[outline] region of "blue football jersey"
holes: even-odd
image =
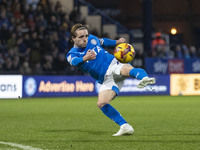
[[[95,36],[90,34],[88,38],[88,42],[86,47],[84,48],[78,48],[74,47],[69,51],[67,55],[67,59],[70,64],[78,67],[84,71],[84,72],[89,74],[96,80],[100,83],[103,83],[104,77],[108,68],[114,57],[114,56],[106,51],[103,47],[104,46],[115,46],[116,44],[116,40],[112,40],[105,38],[99,39],[99,38]],[[94,51],[96,55],[96,59],[92,60],[89,60],[85,62],[83,60],[83,56],[88,52],[86,51],[90,50]]]

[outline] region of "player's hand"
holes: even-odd
[[[125,38],[121,38],[117,40],[116,41],[116,45],[117,45],[121,43],[125,43],[126,41],[126,39]]]
[[[90,50],[88,50],[86,54],[83,58],[83,61],[93,60],[96,59],[96,53],[94,51]]]

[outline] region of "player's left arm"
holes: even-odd
[[[116,45],[120,44],[121,43],[125,43],[126,41],[126,39],[124,38],[118,38],[120,39],[116,40]]]
[[[106,38],[101,38],[100,40],[99,38],[101,46],[110,47],[115,46],[121,43],[124,43],[126,40],[123,38],[121,38],[117,40],[113,40]]]

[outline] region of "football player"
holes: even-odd
[[[101,84],[100,90],[99,91],[97,105],[100,110],[108,117],[120,126],[119,130],[114,136],[128,135],[133,134],[134,130],[132,126],[128,124],[118,111],[109,104],[118,94],[123,85],[123,81],[128,77],[136,78],[141,80],[139,84],[138,83],[138,88],[143,88],[148,85],[155,83],[155,78],[150,78],[144,70],[140,68],[134,68],[129,64],[123,64],[116,60],[114,56],[106,51],[103,47],[110,46],[112,47],[125,42],[125,38],[120,38],[117,40],[113,40],[105,38],[99,38],[95,36],[88,33],[88,29],[84,25],[80,24],[74,24],[71,29],[71,40],[73,41],[74,45],[68,53],[67,55],[67,59],[70,64],[78,67],[91,76]]]

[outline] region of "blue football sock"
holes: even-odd
[[[109,104],[105,104],[107,105],[104,105],[101,109],[102,112],[108,117],[116,123],[121,126],[122,125],[126,123],[127,123],[118,111],[113,107]]]
[[[143,77],[148,77],[148,76],[145,70],[140,68],[133,68],[129,73],[130,76],[134,78],[141,79],[145,78]]]

